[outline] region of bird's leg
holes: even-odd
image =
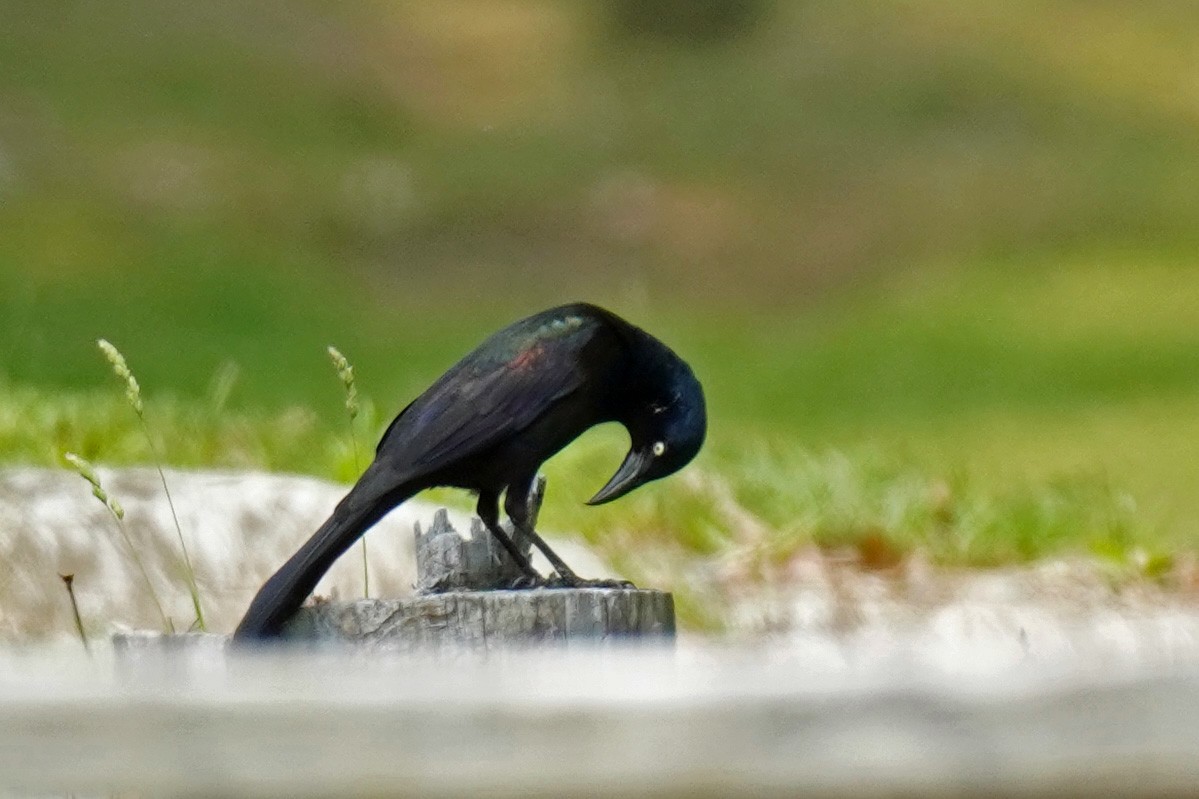
[[[545,556],[550,562],[557,574],[558,580],[568,587],[576,587],[585,581],[578,577],[573,571],[548,545],[533,527],[513,519],[514,524]]]
[[[492,493],[480,493],[476,510],[477,514],[484,525],[506,550],[513,561],[524,574],[524,580],[528,581],[530,585],[524,587],[533,587],[545,584],[545,579],[533,567],[527,558],[499,525],[498,516],[498,496]]]
[[[538,475],[532,482],[526,496],[526,502],[524,510],[525,527],[535,529],[545,494],[547,479],[542,475]],[[523,537],[523,531],[514,525],[513,529],[514,533],[513,540],[519,542],[523,549],[527,549],[526,541]],[[516,533],[520,533],[520,537],[516,537]]]
[[[530,520],[534,496],[538,510],[544,494],[544,481],[537,483],[536,491],[514,492],[510,486],[505,499],[505,510],[515,528],[525,536],[542,552],[553,567],[557,574],[556,582],[564,587],[577,588],[587,587],[608,588],[634,588],[633,584],[627,581],[613,580],[591,580],[580,578],[547,543],[534,528]],[[516,500],[517,495],[526,497],[530,500],[525,503]]]

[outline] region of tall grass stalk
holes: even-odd
[[[327,350],[336,372],[342,383],[345,393],[345,406],[348,418],[348,428],[353,454],[355,475],[361,475],[361,467],[355,422],[360,410],[353,368],[343,354],[336,347],[329,345]],[[369,566],[366,534],[361,539],[364,587],[364,597],[369,599]]]
[[[108,510],[114,519],[118,530],[128,549],[130,555],[142,577],[148,592],[162,621],[164,632],[174,633],[173,625],[163,608],[140,553],[128,533],[124,520],[125,512],[123,506],[104,489],[91,463],[77,454],[69,452],[64,454],[64,458],[92,487],[92,493]]]
[[[185,570],[185,577],[196,615],[196,624],[201,631],[207,631],[194,570],[162,465],[162,459],[155,444],[144,414],[144,405],[141,397],[139,384],[128,366],[124,357],[117,348],[105,339],[98,339],[97,345],[117,376],[125,385],[126,398],[139,419],[139,423],[148,445],[165,494],[177,534]]]

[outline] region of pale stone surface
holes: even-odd
[[[813,549],[798,558],[783,581],[752,587],[730,604],[731,627],[747,638],[766,636],[793,649],[807,660],[842,669],[862,660],[899,659],[950,673],[983,673],[1033,662],[1054,666],[1105,664],[1108,668],[1171,664],[1199,659],[1199,592],[1170,588],[1150,579],[1116,579],[1093,560],[1057,560],[990,570],[936,568],[916,558],[892,570],[872,571],[843,565]]]
[[[1199,589],[1181,593],[1149,581],[1118,583],[1092,561],[1052,561],[997,570],[945,570],[913,559],[896,570],[862,572],[814,549],[799,554],[770,580],[747,576],[736,550],[711,558],[693,558],[656,570],[659,586],[678,585],[722,609],[728,633],[736,639],[783,643],[807,663],[835,671],[886,658],[917,662],[936,673],[975,673],[1032,661],[1048,665],[1099,663],[1122,666],[1171,663],[1199,657]],[[61,470],[11,468],[0,471],[0,561],[6,565],[0,584],[0,641],[26,641],[37,635],[78,644],[59,572],[73,572],[84,621],[95,641],[106,639],[113,627],[157,628],[154,611],[105,511],[76,474]],[[309,478],[265,473],[167,472],[192,552],[211,630],[231,631],[258,587],[318,526],[348,487]],[[154,470],[101,470],[102,479],[127,508],[131,536],[148,544],[148,568],[170,613],[182,627],[191,620],[190,603],[178,574],[176,535]],[[412,524],[431,519],[436,507],[418,500],[403,505],[370,531],[373,594],[408,597],[416,577],[412,549]],[[361,559],[353,548],[318,587],[318,594],[338,599],[356,598],[361,593]],[[584,576],[614,576],[589,550],[572,540],[554,539],[553,546]],[[449,519],[458,530],[469,530],[469,516],[450,512]],[[650,568],[656,553],[650,550],[637,556]]]
[[[5,565],[0,584],[0,640],[26,640],[32,637],[70,639],[77,636],[60,573],[75,573],[74,587],[86,629],[99,639],[115,628],[159,629],[161,623],[138,572],[106,509],[90,494],[90,488],[77,474],[64,470],[16,467],[0,469],[0,561]],[[349,487],[308,477],[262,473],[167,470],[167,478],[194,567],[210,631],[232,631],[258,588],[321,524]],[[182,573],[177,535],[157,473],[152,469],[101,469],[97,470],[107,490],[125,506],[128,532],[140,549],[158,595],[179,631],[187,629],[194,617]],[[412,540],[413,524],[431,519],[437,506],[415,499],[401,505],[368,532],[372,596],[404,597],[411,594],[416,577]],[[357,543],[336,563],[315,590],[321,596],[344,599],[362,597],[362,560]],[[584,576],[617,576],[579,541],[553,539],[553,547]],[[448,518],[459,531],[469,529],[469,514],[450,511]],[[537,555],[533,563],[544,571],[549,566]]]

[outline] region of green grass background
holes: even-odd
[[[711,444],[690,472],[606,509],[579,507],[620,461],[621,433],[599,430],[552,464],[547,525],[580,529],[623,558],[642,542],[709,553],[752,544],[777,561],[813,541],[872,552],[919,548],[946,562],[988,564],[1082,551],[1153,564],[1199,543],[1199,134],[1194,90],[1199,11],[1184,3],[799,2],[766,4],[753,29],[720,42],[633,35],[614,24],[610,4],[543,2],[382,3],[80,2],[68,8],[22,0],[0,6],[0,459],[53,464],[67,448],[104,462],[137,462],[148,456],[92,341],[104,335],[123,350],[148,393],[150,418],[174,464],[256,466],[352,478],[339,390],[323,348],[333,342],[351,358],[374,412],[359,428],[365,441],[445,367],[496,326],[553,302],[585,298],[607,305],[658,333],[695,364],[711,399]]]

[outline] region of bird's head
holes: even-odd
[[[631,447],[619,469],[599,492],[588,501],[588,505],[599,505],[618,498],[646,483],[673,474],[692,460],[704,443],[707,423],[703,389],[687,364],[670,352],[669,359],[663,366],[664,376],[647,382],[652,386],[645,396],[636,398],[623,420],[630,433]]]

